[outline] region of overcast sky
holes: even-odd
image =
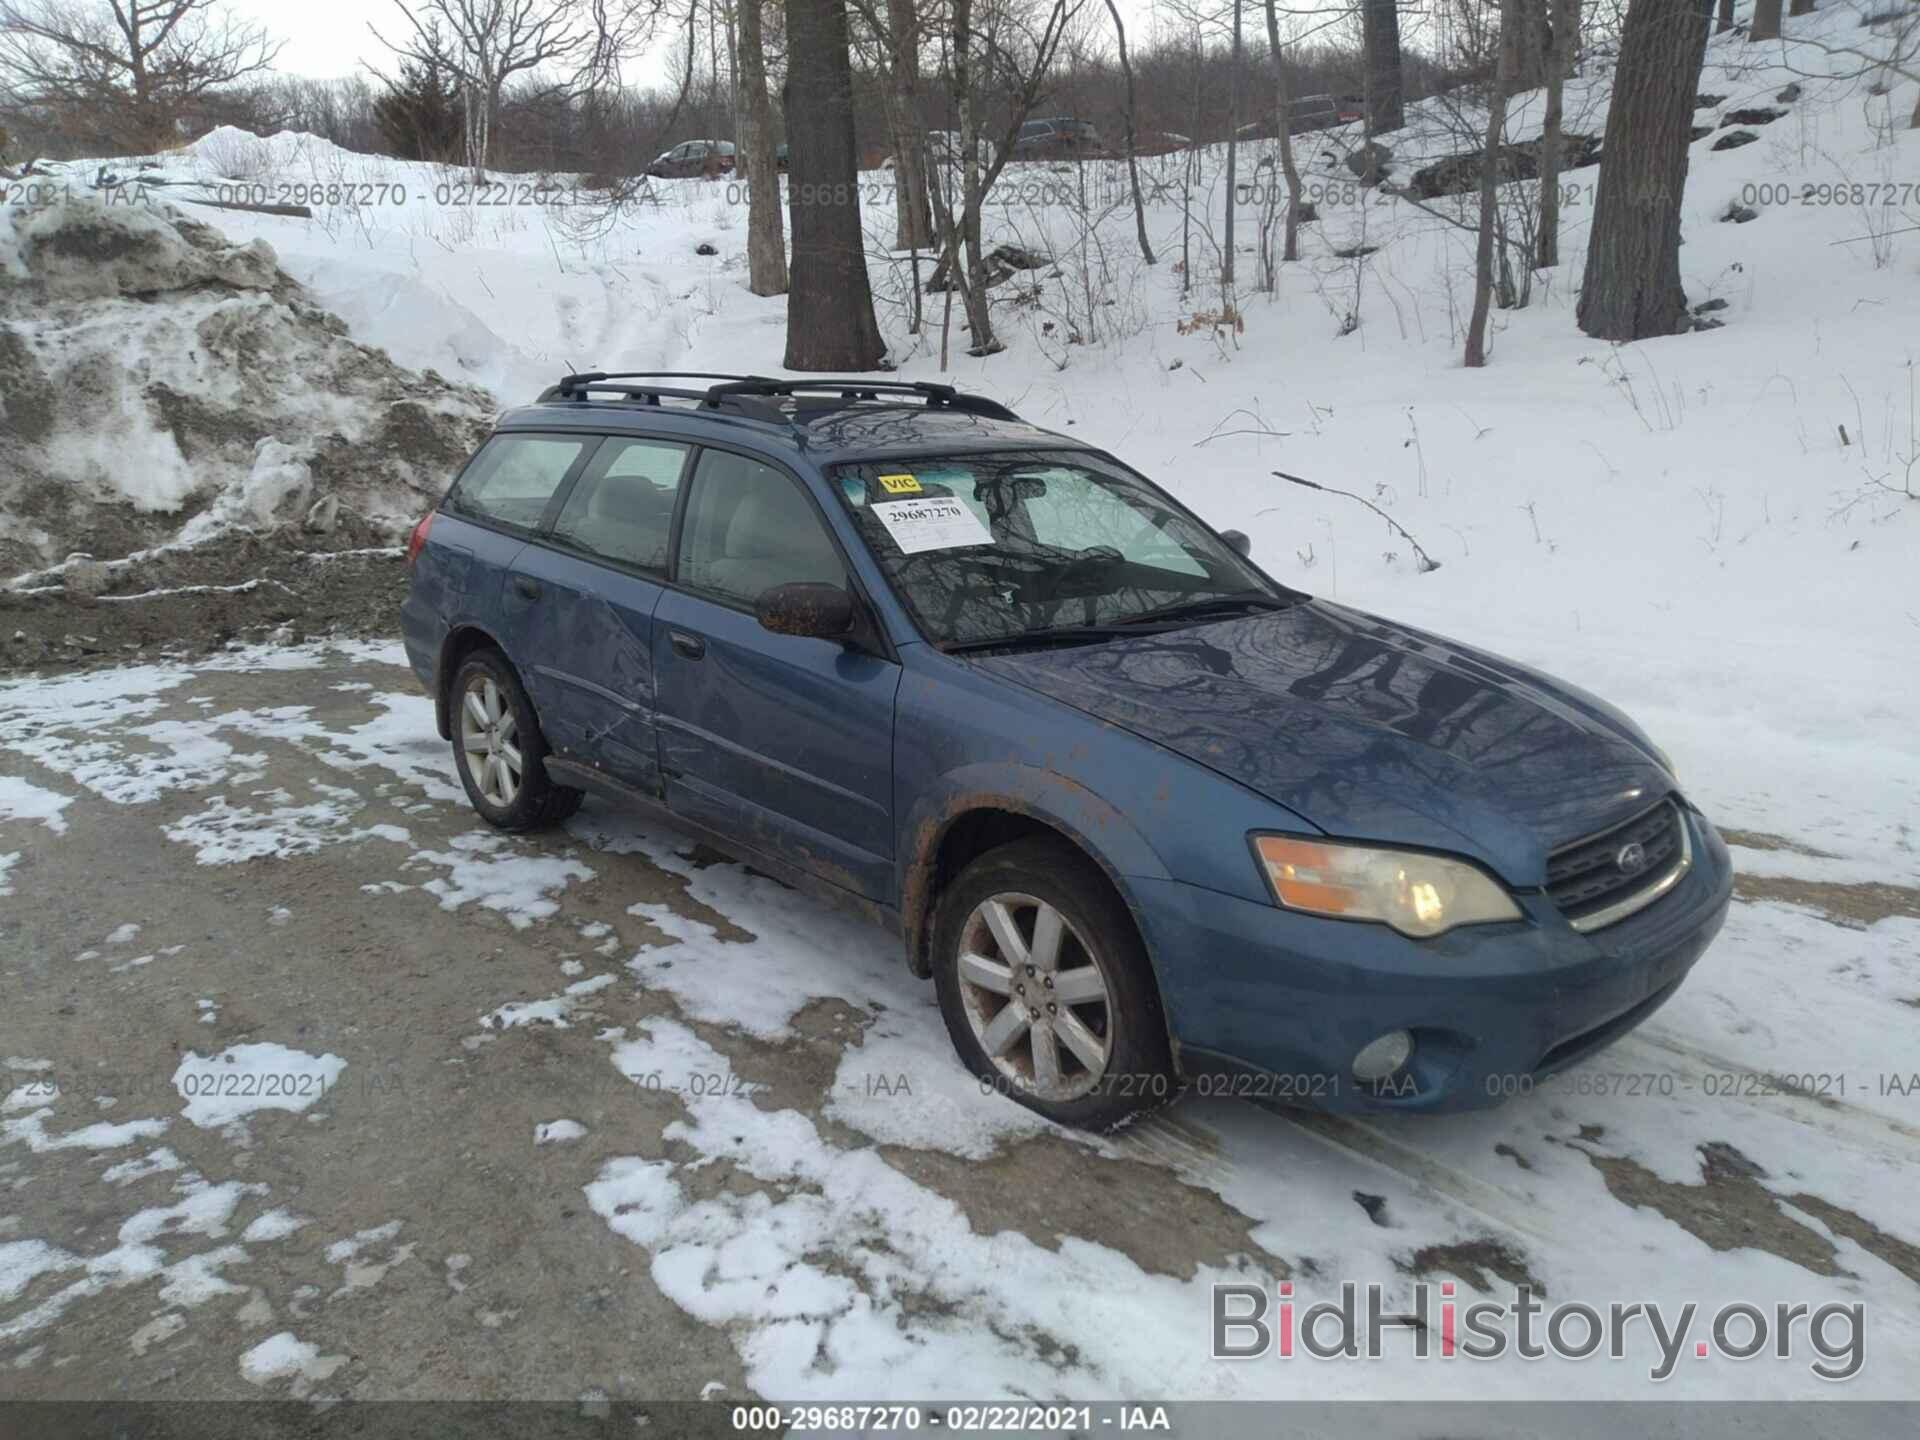
[[[407,24],[394,0],[228,0],[235,12],[263,24],[274,38],[285,42],[276,66],[280,71],[315,78],[331,78],[361,72],[369,62],[383,71],[392,70],[391,54],[375,39],[369,27],[376,24],[388,38],[399,40]],[[664,37],[629,69],[629,79],[640,84],[654,83],[664,78],[666,53],[671,41]],[[1132,34],[1137,29],[1145,38],[1153,0],[1121,0],[1120,8]],[[1261,33],[1255,14],[1249,22],[1249,39]],[[1300,6],[1303,0],[1290,0],[1291,6]]]

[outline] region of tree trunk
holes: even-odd
[[[1814,13],[1816,8],[1813,0],[1790,0],[1788,12],[1789,16],[1796,17]]]
[[[1733,28],[1735,13],[1734,0],[1718,0],[1718,12],[1715,28],[1716,33],[1723,33]]]
[[[896,194],[896,249],[926,249],[932,244],[933,233],[924,160],[923,121],[919,99],[919,18],[914,0],[888,0],[889,68],[892,101],[890,119],[894,142],[894,178]]]
[[[1402,128],[1405,124],[1402,60],[1396,0],[1361,0],[1367,100],[1369,109],[1368,138]]]
[[[1748,36],[1749,43],[1778,39],[1781,33],[1782,0],[1755,0],[1754,13]]]
[[[1528,20],[1526,0],[1501,0],[1499,58],[1490,97],[1481,166],[1479,227],[1477,236],[1475,296],[1463,361],[1468,368],[1481,368],[1487,363],[1486,337],[1496,275],[1495,234],[1498,211],[1499,164],[1503,146],[1507,98],[1516,77],[1524,42],[1522,31]]]
[[[1144,262],[1150,266],[1157,262],[1148,237],[1136,155],[1136,102],[1134,77],[1129,57],[1125,27],[1115,0],[1107,0],[1107,7],[1115,26],[1118,48],[1118,56],[1125,87],[1124,133],[1130,188],[1136,223],[1137,240]],[[895,0],[910,5],[912,0]]]
[[[1563,144],[1564,82],[1571,70],[1579,32],[1579,0],[1537,0],[1543,9],[1549,9],[1551,42],[1547,58],[1546,102],[1543,132],[1539,148],[1540,203],[1534,260],[1534,268],[1547,268],[1559,265],[1560,185]]]
[[[793,244],[793,270],[789,301],[785,367],[797,371],[858,371],[876,368],[885,351],[873,310],[859,206],[848,30],[843,0],[786,0],[788,59],[789,198]]]
[[[1240,74],[1243,56],[1242,0],[1232,0],[1232,39],[1231,43],[1228,104],[1228,137],[1226,159],[1225,231],[1221,257],[1222,311],[1232,308],[1231,292],[1235,278],[1238,127],[1240,123]]]
[[[1265,13],[1269,45],[1270,62],[1273,72],[1279,154],[1287,192],[1287,210],[1285,218],[1282,262],[1298,261],[1298,233],[1302,183],[1292,144],[1290,123],[1291,85],[1283,59],[1278,19],[1277,0],[1265,0]]]
[[[1630,0],[1616,67],[1617,82],[1604,138],[1594,217],[1578,313],[1579,328],[1594,338],[1625,341],[1682,332],[1690,320],[1679,272],[1680,207],[1687,176],[1690,133],[1712,11],[1712,0]]]
[[[787,292],[789,280],[786,261],[777,159],[772,136],[771,112],[764,61],[762,0],[738,0],[738,31],[739,147],[748,187],[748,237],[749,287],[755,295],[770,296]]]

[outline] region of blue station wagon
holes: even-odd
[[[403,637],[475,810],[494,827],[522,832],[562,822],[588,793],[653,815],[775,877],[860,910],[901,937],[907,966],[932,982],[960,1060],[984,1083],[1060,1123],[1109,1127],[1199,1081],[1213,1091],[1338,1110],[1427,1111],[1490,1105],[1589,1055],[1641,1022],[1673,993],[1722,925],[1732,885],[1725,844],[1680,789],[1669,760],[1623,713],[1577,688],[1466,645],[1295,591],[1260,571],[1237,532],[1216,533],[1149,480],[1094,446],[1029,425],[999,403],[934,384],[599,373],[571,376],[503,420],[410,539]]]

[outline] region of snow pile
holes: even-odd
[[[309,302],[263,238],[240,245],[169,204],[101,198],[75,194],[47,206],[0,206],[0,569],[16,573],[81,550],[104,558],[175,540],[198,542],[237,527],[260,529],[303,519],[318,499],[314,528],[334,529],[343,510],[395,538],[470,452],[494,410],[485,393],[401,368],[383,352],[349,339],[344,322]]]

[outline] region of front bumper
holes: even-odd
[[[1183,1071],[1207,1089],[1343,1111],[1452,1110],[1490,1106],[1607,1045],[1645,1019],[1672,994],[1718,932],[1730,901],[1733,874],[1725,845],[1705,818],[1683,807],[1694,851],[1694,865],[1671,892],[1635,915],[1591,934],[1577,934],[1542,894],[1516,896],[1526,916],[1515,923],[1466,927],[1430,940],[1411,940],[1384,926],[1319,918],[1173,881],[1133,880]],[[1412,1031],[1415,1051],[1402,1072],[1384,1086],[1368,1086],[1352,1078],[1352,1058],[1367,1042],[1395,1028]]]

